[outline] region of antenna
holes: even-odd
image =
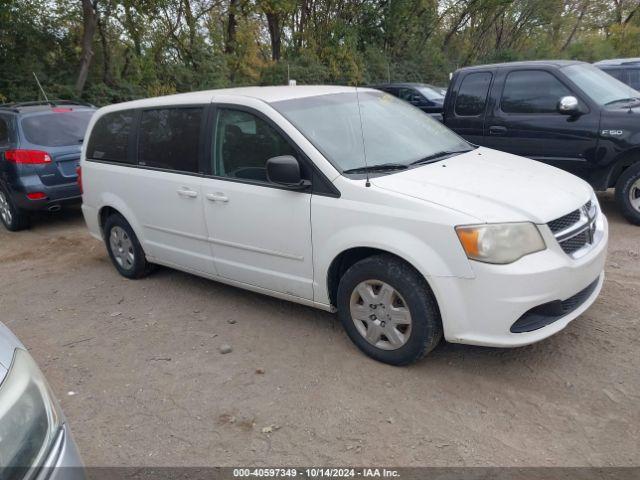
[[[35,72],[32,72],[35,79],[39,88],[43,95],[46,102],[49,103],[50,103],[46,94],[38,79],[38,78]]]
[[[363,150],[364,159],[365,167],[366,180],[365,184],[366,188],[371,186],[370,182],[369,173],[367,162],[367,158],[365,141],[364,134],[362,115],[359,98],[359,93],[357,83],[355,87],[356,93],[356,97],[358,109],[359,119],[361,131],[361,135]]]

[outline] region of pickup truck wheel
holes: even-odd
[[[365,353],[376,360],[393,365],[405,365],[415,362],[434,349],[442,337],[442,327],[439,313],[435,299],[426,281],[412,267],[395,257],[388,255],[376,255],[362,260],[350,267],[344,274],[339,283],[337,299],[339,317],[347,333],[353,342]]]
[[[18,209],[13,203],[9,194],[4,189],[0,187],[0,219],[5,227],[10,231],[19,231],[28,228],[29,224],[29,218],[28,214]]]
[[[136,279],[141,278],[149,274],[152,269],[152,265],[146,259],[145,254],[133,230],[127,221],[120,214],[113,214],[107,218],[104,227],[104,235],[106,247],[112,262],[120,274],[129,279]]]
[[[618,180],[615,191],[616,200],[622,214],[628,221],[636,225],[640,225],[640,161],[625,170]]]

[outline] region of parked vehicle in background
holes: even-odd
[[[445,96],[440,87],[422,83],[389,83],[385,84],[373,85],[369,88],[374,88],[391,94],[410,103],[425,112],[432,114],[438,114],[442,112]]]
[[[622,58],[620,59],[614,59],[604,60],[594,63],[594,65],[615,78],[636,90],[640,90],[640,58]]]
[[[76,169],[79,163],[81,147],[87,125],[95,110],[93,106],[67,101],[13,103],[0,105],[0,219],[8,230],[17,231],[28,227],[30,212],[41,210],[58,211],[64,204],[80,201],[80,192],[77,183]]]
[[[33,359],[26,349],[4,324],[0,323],[0,478],[5,479],[68,480],[85,479],[84,468],[77,448],[63,414],[46,380]]]
[[[597,190],[615,187],[617,204],[625,217],[632,223],[640,225],[640,93],[593,66],[583,62],[558,60],[505,63],[462,68],[454,73],[446,99],[443,114],[443,122],[450,128],[473,143],[541,161],[572,173],[586,180]]]
[[[153,263],[169,266],[229,284],[338,313],[348,335],[363,352],[380,361],[398,365],[413,362],[435,348],[443,335],[450,342],[506,347],[537,342],[561,330],[594,302],[602,286],[608,234],[606,221],[591,187],[577,177],[530,160],[472,145],[408,104],[378,90],[342,87],[300,86],[227,89],[170,96],[119,104],[100,109],[91,122],[82,155],[83,213],[91,235],[104,242],[115,268],[126,278],[139,278],[150,272]]]

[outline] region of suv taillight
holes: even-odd
[[[36,150],[12,149],[5,151],[5,159],[8,161],[19,164],[44,164],[51,163],[51,157],[47,152]]]
[[[77,179],[77,183],[79,187],[80,192],[81,196],[83,194],[82,175],[81,167],[79,164],[76,168]]]

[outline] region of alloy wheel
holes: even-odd
[[[13,216],[11,210],[8,200],[4,192],[0,190],[0,216],[6,225],[11,224]]]
[[[631,186],[629,190],[629,200],[631,205],[635,210],[640,211],[640,178],[638,178]]]

